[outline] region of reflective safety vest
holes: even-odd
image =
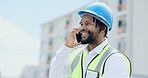
[[[119,51],[113,48],[109,45],[106,45],[102,51],[93,58],[89,64],[88,63],[87,70],[85,71],[89,70],[97,73],[97,78],[99,78],[103,75],[104,71],[105,63],[108,58],[112,55],[116,53],[120,53]],[[71,60],[70,64],[71,62],[71,70],[72,78],[86,78],[87,73],[85,72],[83,72],[83,67],[84,59],[87,54],[85,50],[82,48],[79,49],[75,52],[72,54]],[[124,55],[124,57],[127,61],[128,65],[129,77],[131,74],[131,63],[129,59]]]

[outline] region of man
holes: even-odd
[[[131,73],[131,67],[129,59],[124,55],[120,53],[120,52],[109,45],[108,45],[106,37],[108,30],[109,32],[112,28],[112,22],[113,18],[112,17],[112,13],[108,6],[104,3],[100,1],[98,1],[89,5],[83,10],[78,12],[78,13],[81,17],[82,18],[80,22],[81,27],[77,28],[74,28],[67,38],[65,42],[57,52],[55,57],[54,58],[51,63],[51,67],[49,75],[50,78],[129,78]],[[87,44],[87,46],[79,48],[78,49],[73,51],[73,48],[81,44]]]

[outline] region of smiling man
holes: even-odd
[[[51,69],[50,67],[49,77],[52,78],[129,78],[131,74],[131,65],[129,59],[124,55],[114,48],[109,45],[106,38],[108,37],[106,36],[108,31],[111,31],[112,27],[112,23],[113,19],[111,10],[109,8],[104,2],[98,1],[89,5],[83,10],[78,12],[79,16],[80,14],[81,19],[80,23],[81,27],[77,28],[74,28],[67,38],[65,42],[57,52],[51,63]],[[73,48],[79,45],[84,45],[82,44],[87,44],[87,46],[76,49],[78,50],[73,50]]]

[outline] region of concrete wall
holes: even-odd
[[[148,30],[148,19],[147,21],[148,17],[148,0],[133,0],[132,3],[133,4],[132,9],[133,9],[131,14],[132,18],[132,31],[133,29],[132,35],[133,33],[132,37],[133,37],[132,43],[133,49],[132,47],[133,51],[132,49],[133,53],[132,51],[133,59],[132,57],[133,65],[133,69],[134,71],[132,72],[140,75],[147,75],[148,77],[148,61],[147,63],[148,55],[147,47],[148,41],[147,42],[148,38],[148,34],[147,36]]]

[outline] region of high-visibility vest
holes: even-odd
[[[97,78],[99,78],[103,75],[104,71],[105,63],[108,58],[112,55],[116,53],[120,53],[119,51],[113,48],[109,45],[106,45],[102,51],[100,52],[102,53],[97,54],[91,61],[88,65],[87,68],[87,70],[94,71],[92,72],[97,72]],[[83,49],[85,48],[81,48],[79,49],[75,52],[72,54],[71,61],[71,70],[72,78],[86,78],[86,73],[87,72],[83,72],[83,65],[85,56],[87,55],[86,50]],[[129,59],[124,55],[123,55],[126,60],[128,64],[128,68],[129,76],[131,75],[131,63]],[[84,73],[85,75],[83,75]]]

